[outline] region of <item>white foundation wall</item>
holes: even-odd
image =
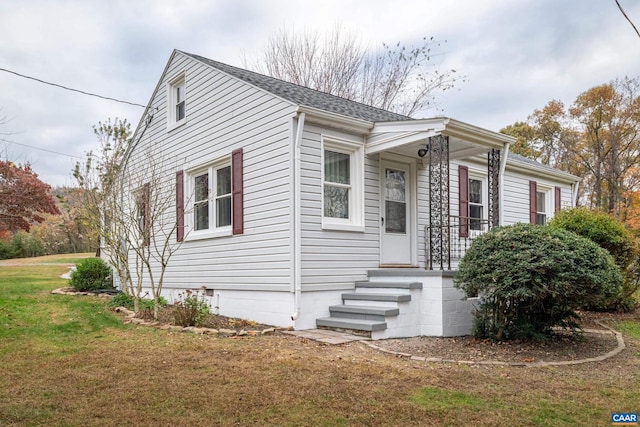
[[[246,291],[206,288],[211,296],[206,297],[212,313],[229,317],[233,317],[279,327],[293,327],[294,323],[291,317],[294,305],[294,294],[290,292]],[[162,295],[169,303],[173,303],[181,298],[180,294],[184,295],[186,289],[163,289]],[[192,292],[199,292],[203,289],[191,289]],[[147,292],[151,294],[150,290],[144,290],[143,295]]]
[[[333,290],[329,291],[306,291],[301,294],[300,309],[301,307],[300,315],[295,323],[294,329],[299,330],[312,329],[316,329],[316,318],[329,317],[329,307],[333,305],[338,305],[342,304],[342,293],[351,292],[348,290]]]
[[[477,298],[467,299],[462,292],[454,287],[454,281],[455,271],[434,271],[418,269],[381,269],[369,271],[369,281],[374,282],[422,282],[422,289],[410,290],[412,298],[410,302],[399,305],[400,315],[396,318],[387,318],[388,328],[384,331],[379,331],[371,336],[375,339],[381,339],[395,337],[424,336],[462,336],[471,334],[475,317],[475,310],[479,302]]]

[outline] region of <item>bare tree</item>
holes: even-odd
[[[433,52],[443,45],[432,37],[422,39],[418,45],[408,47],[400,43],[393,46],[383,43],[381,49],[374,50],[365,48],[357,36],[344,30],[337,24],[331,33],[323,37],[319,33],[308,30],[300,33],[292,33],[282,30],[270,37],[262,52],[252,60],[245,60],[245,66],[283,80],[383,109],[410,116],[421,113],[436,106],[437,94],[453,88],[458,81],[464,81],[466,77],[456,77],[456,71],[452,69],[441,72],[434,61],[440,54]]]
[[[93,128],[100,143],[100,151],[97,156],[90,152],[83,163],[77,163],[74,170],[74,176],[86,196],[87,221],[99,231],[102,252],[114,269],[122,288],[134,300],[134,311],[139,312],[139,302],[146,284],[150,288],[154,303],[154,317],[157,318],[166,270],[169,260],[181,244],[174,239],[178,223],[171,211],[174,207],[173,188],[165,175],[167,170],[164,158],[153,152],[151,143],[140,147],[135,154],[136,168],[125,168],[130,155],[131,140],[130,124],[116,119],[112,124],[110,120]]]

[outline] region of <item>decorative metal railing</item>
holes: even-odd
[[[425,226],[425,240],[426,268],[430,270],[438,269],[441,270],[451,270],[464,255],[476,237],[489,230],[492,226],[490,220],[465,217],[448,216],[448,220],[436,226]]]

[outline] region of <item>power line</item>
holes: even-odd
[[[631,25],[634,29],[635,31],[638,35],[640,38],[640,32],[625,12],[620,4],[618,0],[615,0],[616,3],[619,9],[623,15]]]
[[[11,144],[14,144],[34,149],[50,153],[64,156],[76,159],[83,159],[80,157],[68,154],[42,148],[26,144],[8,140],[1,138],[0,137],[0,141]]]
[[[29,76],[10,70],[4,68],[0,68],[0,71],[2,71],[13,74],[20,77],[36,81],[45,84],[56,87],[90,96],[112,101],[141,107],[146,109],[146,106],[140,104],[100,95],[68,87],[58,84],[46,81],[33,77]]]

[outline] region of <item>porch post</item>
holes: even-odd
[[[434,265],[439,265],[440,270],[444,270],[445,263],[448,269],[451,269],[450,244],[450,205],[449,200],[450,194],[449,153],[449,137],[442,134],[429,138],[429,224],[427,236],[428,250],[428,257],[427,261],[429,269],[434,269]]]
[[[501,154],[500,150],[495,149],[491,149],[488,154],[488,216],[489,228],[495,227],[500,225],[500,184]]]

